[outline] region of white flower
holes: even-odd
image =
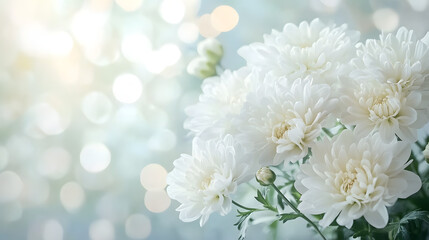
[[[285,25],[282,32],[274,31],[269,35],[264,35],[264,43],[253,43],[247,46],[241,48],[237,51],[247,62],[249,66],[259,69],[265,73],[271,73],[277,76],[284,76],[292,80],[309,76],[313,77],[315,83],[326,83],[331,85],[336,82],[339,76],[343,75],[344,67],[355,54],[355,44],[359,38],[359,33],[355,31],[348,31],[345,24],[339,27],[332,25],[328,26],[322,23],[319,19],[315,19],[311,23],[303,22],[298,26],[289,23]]]
[[[252,73],[249,69],[244,67],[236,71],[227,70],[220,76],[205,79],[202,85],[202,89],[203,93],[200,95],[198,103],[185,109],[185,111],[188,116],[184,124],[185,128],[190,130],[198,136],[205,135],[204,138],[222,136],[232,131],[231,127],[234,116],[240,113],[243,104],[246,100],[248,93],[255,88],[257,73]]]
[[[404,169],[412,162],[408,161],[411,151],[410,143],[395,140],[389,143],[384,143],[381,139],[379,134],[369,135],[364,138],[356,137],[351,130],[345,130],[339,135],[330,140],[326,138],[312,148],[312,156],[309,161],[301,166],[301,173],[297,177],[295,185],[298,191],[302,193],[301,202],[297,208],[306,214],[325,214],[320,224],[325,227],[330,225],[334,220],[340,225],[350,228],[354,220],[363,216],[369,224],[377,228],[384,228],[388,221],[388,212],[386,208],[393,205],[399,198],[406,198],[419,190],[422,184],[420,178],[415,174]]]
[[[167,181],[168,186],[167,191],[170,198],[177,200],[182,204],[176,210],[180,211],[179,218],[186,222],[193,221],[201,217],[200,222],[201,227],[207,221],[211,213],[218,212],[222,215],[226,215],[231,209],[232,200],[231,196],[236,190],[238,185],[254,176],[255,170],[247,164],[239,148],[237,148],[231,135],[227,135],[224,139],[205,141],[195,138],[193,142],[193,151],[192,156],[182,154],[180,158],[174,161],[175,168],[168,174]]]
[[[382,84],[370,81],[359,83],[351,81],[347,84],[347,87],[343,89],[341,99],[343,103],[344,109],[341,119],[344,124],[356,125],[355,133],[362,136],[378,131],[383,141],[390,142],[395,138],[395,134],[403,140],[413,142],[417,140],[417,129],[421,128],[428,121],[428,117],[422,104],[422,94],[416,91],[412,91],[406,95],[399,84]]]
[[[237,123],[239,131],[237,139],[248,151],[253,153],[253,157],[263,166],[272,165],[277,165],[283,162],[296,161],[308,154],[308,146],[320,135],[322,127],[327,122],[326,120],[336,108],[337,99],[331,99],[331,90],[329,86],[325,84],[313,84],[311,77],[304,80],[298,79],[291,85],[286,84],[287,81],[270,81],[274,84],[264,84],[257,92],[250,95],[243,109],[240,119]],[[271,79],[266,79],[268,83]]]
[[[424,39],[419,40],[413,35],[413,31],[409,31],[405,28],[401,27],[394,36],[392,33],[380,35],[380,40],[372,39],[368,39],[364,44],[360,43],[358,49],[356,58],[352,60],[355,70],[352,71],[351,76],[354,79],[363,82],[376,80],[382,83],[396,83],[400,84],[404,91],[420,89],[423,84],[426,77],[429,76],[429,32]],[[429,83],[427,80],[426,87],[426,91]]]

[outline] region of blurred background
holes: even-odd
[[[208,37],[217,37],[223,45],[226,52],[221,64],[226,68],[237,69],[246,63],[235,53],[240,46],[262,40],[262,35],[281,28],[287,22],[297,23],[317,17],[328,23],[348,24],[350,28],[360,30],[363,38],[377,37],[381,30],[391,32],[403,25],[413,30],[421,38],[429,29],[429,0],[312,0],[308,1],[280,0],[260,1],[166,0],[0,0],[0,239],[59,240],[168,239],[236,239],[239,234],[233,224],[236,220],[234,211],[222,218],[215,213],[202,229],[197,222],[181,223],[175,210],[179,203],[170,200],[165,191],[165,176],[173,167],[172,162],[182,153],[191,153],[191,138],[182,126],[185,118],[183,108],[198,101],[201,80],[186,74],[186,64],[196,56],[196,43]],[[292,221],[280,227],[280,239],[286,235],[293,239],[306,232],[304,223]],[[263,226],[255,226],[248,231],[248,239],[267,239]]]

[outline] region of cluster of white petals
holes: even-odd
[[[393,206],[399,198],[406,198],[420,190],[422,183],[418,175],[405,169],[410,163],[411,146],[417,139],[417,131],[429,122],[429,33],[421,39],[417,39],[413,32],[401,27],[396,34],[382,34],[379,39],[370,39],[363,43],[358,43],[360,32],[347,30],[347,25],[327,25],[316,19],[309,23],[304,21],[298,25],[286,24],[281,32],[273,30],[271,34],[265,35],[263,43],[255,43],[239,48],[238,53],[246,60],[247,65],[235,71],[226,70],[219,76],[206,78],[202,84],[202,92],[197,103],[185,109],[187,118],[183,126],[192,132],[193,140],[192,156],[184,154],[174,162],[174,168],[167,178],[169,196],[182,204],[178,208],[180,220],[187,221],[199,220],[202,226],[214,211],[224,215],[231,211],[232,197],[239,185],[256,175],[257,181],[265,186],[273,183],[276,177],[268,167],[256,172],[258,168],[283,164],[285,171],[292,168],[291,163],[298,168],[294,186],[302,194],[297,208],[305,214],[324,214],[319,224],[325,228],[335,222],[350,229],[355,219],[363,218],[375,228],[385,228],[389,219],[387,207]],[[199,47],[199,53],[216,56],[218,62],[223,53],[222,46],[208,43]],[[269,221],[275,220],[280,212],[270,213]],[[328,131],[336,124],[335,135]],[[429,153],[427,148],[423,153],[426,159]],[[241,223],[247,227],[249,218]]]
[[[358,44],[357,57],[352,60],[354,70],[350,73],[352,78],[361,82],[373,81],[375,80],[381,83],[399,84],[404,91],[413,90],[421,90],[424,84],[426,91],[429,84],[429,81],[424,82],[425,78],[429,75],[429,33],[422,39],[417,39],[412,30],[410,31],[403,27],[401,27],[394,36],[392,33],[386,34],[381,34],[379,39],[370,39],[366,40],[365,44]]]
[[[301,166],[301,172],[295,184],[297,190],[302,193],[301,202],[298,207],[304,214],[324,214],[323,218],[319,223],[325,227],[330,225],[335,219],[338,224],[349,228],[353,225],[353,221],[363,216],[369,224],[377,228],[384,228],[388,221],[387,207],[391,206],[400,198],[406,198],[420,189],[422,183],[417,175],[404,169],[411,163],[408,159],[412,150],[408,143],[395,140],[389,143],[384,143],[379,134],[369,135],[363,138],[358,138],[351,130],[346,130],[332,140],[324,139],[312,148],[313,155],[308,162]]]
[[[329,85],[323,84],[313,84],[313,78],[309,77],[305,79],[296,79],[290,86],[287,81],[270,81],[268,79],[265,84],[260,87],[256,93],[250,94],[241,114],[238,123],[238,129],[237,140],[249,151],[253,153],[254,160],[259,162],[261,166],[268,165],[277,165],[283,162],[294,162],[306,156],[308,152],[308,148],[316,139],[320,134],[323,126],[328,123],[328,120],[332,120],[331,116],[335,111],[337,104],[337,99],[331,97],[331,89]],[[273,82],[272,84],[266,83]]]
[[[303,22],[298,26],[290,23],[285,25],[282,32],[275,31],[274,29],[270,35],[264,35],[264,43],[253,43],[247,46],[240,48],[238,52],[247,62],[248,66],[258,69],[265,73],[270,73],[280,77],[284,76],[291,80],[313,76],[315,83],[325,83],[331,85],[338,81],[338,76],[346,74],[345,67],[350,60],[355,56],[355,50],[354,46],[359,38],[359,32],[347,30],[347,26],[345,24],[338,27],[334,25],[326,25],[317,18],[311,22]]]
[[[422,105],[422,97],[421,92],[413,91],[407,95],[399,85],[381,84],[368,82],[364,83],[354,83],[351,81],[343,92],[341,99],[344,105],[344,109],[341,119],[344,124],[356,125],[355,132],[360,136],[365,136],[370,133],[379,132],[381,137],[386,143],[396,138],[395,134],[403,140],[414,143],[417,139],[417,129],[422,127],[428,122],[428,118],[425,109]]]
[[[185,110],[188,116],[183,126],[198,136],[206,138],[221,136],[230,133],[234,130],[231,128],[234,117],[239,114],[248,94],[256,87],[258,75],[255,71],[250,71],[248,68],[244,67],[236,71],[226,70],[222,75],[205,79],[202,85],[202,93],[197,104],[189,106]]]
[[[421,40],[416,39],[413,32],[401,27],[396,34],[382,34],[379,40],[373,39],[367,40],[365,44],[359,44],[356,57],[351,62],[351,68],[355,69],[350,73],[350,79],[343,86],[341,98],[344,104],[342,120],[344,124],[356,125],[356,133],[361,136],[376,132],[380,132],[381,137],[385,142],[389,142],[397,136],[401,139],[410,142],[415,142],[417,138],[417,130],[424,126],[429,120],[428,108],[429,96],[429,81],[425,81],[429,73],[429,34]]]
[[[245,158],[239,151],[235,144],[232,135],[227,135],[223,138],[204,141],[196,137],[193,142],[192,156],[183,153],[174,163],[174,170],[168,174],[167,179],[168,186],[167,191],[170,198],[174,199],[182,204],[176,209],[180,212],[179,218],[186,222],[193,221],[201,217],[200,222],[201,227],[205,223],[213,212],[220,212],[221,216],[227,214],[231,209],[232,200],[231,195],[236,191],[238,184],[247,181],[253,176],[255,169],[251,169],[249,164],[244,162]]]

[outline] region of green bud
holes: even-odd
[[[276,175],[270,168],[266,167],[263,167],[257,171],[256,176],[256,180],[263,186],[268,186],[275,182],[276,176]]]
[[[213,38],[207,38],[199,43],[197,47],[197,50],[200,56],[207,58],[209,61],[215,65],[219,62],[223,55],[223,48],[220,42],[217,40]]]
[[[187,67],[187,72],[192,75],[196,76],[202,79],[216,75],[216,66],[207,59],[203,57],[198,57],[191,60]]]

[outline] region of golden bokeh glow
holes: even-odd
[[[199,31],[199,32],[203,37],[208,38],[213,38],[217,37],[220,33],[220,31],[216,30],[213,26],[211,21],[211,17],[210,14],[204,14],[199,18],[197,23]]]
[[[146,208],[150,211],[155,213],[159,213],[165,211],[169,207],[171,203],[171,199],[168,197],[167,193],[163,190],[156,190],[154,191],[147,191],[145,195],[144,201]]]
[[[140,180],[143,187],[148,190],[161,190],[165,188],[166,184],[166,180],[167,172],[164,167],[158,164],[150,164],[148,165],[142,169],[140,176]]]
[[[210,16],[212,27],[213,25],[214,29],[220,32],[227,32],[231,30],[237,25],[239,20],[239,16],[236,10],[230,6],[224,5],[223,5],[214,9]]]

